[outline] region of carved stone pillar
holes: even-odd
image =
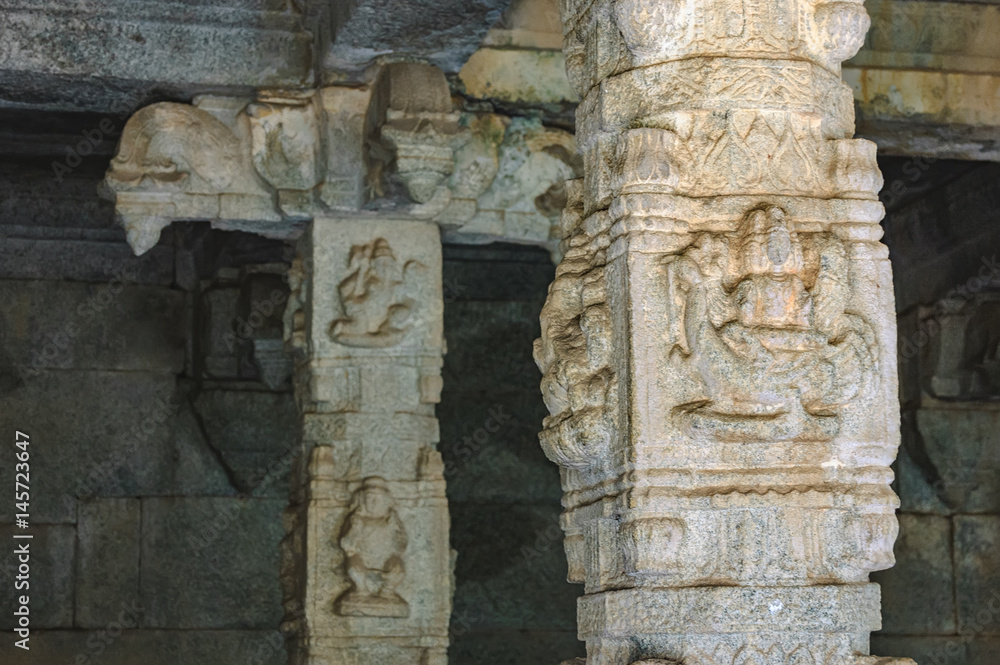
[[[579,607],[579,634],[587,643],[588,665],[679,664],[686,665],[841,665],[892,661],[868,657],[870,632],[880,627],[879,590],[867,575],[892,565],[898,500],[889,487],[899,438],[894,307],[890,268],[878,223],[883,215],[874,143],[855,139],[851,90],[840,80],[840,63],[860,47],[869,21],[861,2],[800,0],[564,0],[562,4],[568,71],[581,96],[577,138],[586,166],[584,180],[573,182],[562,222],[564,256],[543,313],[536,358],[544,374],[542,388],[550,413],[540,440],[548,456],[562,467],[569,579],[586,585]]]
[[[448,513],[434,406],[440,399],[443,345],[441,252],[438,226],[429,223],[385,220],[345,221],[322,217],[313,222],[292,272],[292,304],[286,312],[286,334],[296,354],[296,392],[302,415],[303,462],[289,515],[289,534],[285,547],[286,629],[294,634],[291,661],[294,665],[348,663],[355,665],[445,665],[452,592]]]

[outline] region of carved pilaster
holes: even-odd
[[[313,223],[291,274],[292,297],[286,315],[286,336],[296,355],[296,392],[302,415],[303,458],[289,516],[289,535],[285,542],[286,627],[293,635],[292,662],[298,665],[333,663],[423,665],[445,665],[452,592],[448,513],[434,408],[440,397],[443,342],[440,230],[433,224],[407,221],[369,220],[363,224],[321,217]]]
[[[868,662],[869,633],[880,626],[879,591],[867,574],[892,566],[898,500],[889,487],[898,441],[894,310],[890,268],[878,223],[882,216],[874,143],[853,139],[852,93],[840,80],[840,63],[861,45],[869,20],[860,2],[689,0],[565,0],[562,4],[568,71],[581,96],[577,137],[585,162],[585,179],[574,183],[562,223],[564,256],[542,315],[542,337],[535,347],[550,415],[540,439],[544,450],[562,469],[569,579],[586,585],[579,607],[579,633],[587,643],[589,665],[667,664],[702,665],[844,665]]]

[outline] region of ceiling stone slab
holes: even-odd
[[[328,70],[355,71],[363,68],[379,56],[410,57],[426,60],[448,73],[457,72],[481,43],[488,30],[499,20],[511,0],[348,0],[335,3],[331,10],[332,44],[326,53],[324,65]]]
[[[222,0],[165,2],[150,0],[0,0],[0,106],[44,109],[61,111],[130,112],[138,101],[167,96],[189,95],[206,89],[231,91],[242,88],[308,86],[314,79],[312,37],[298,11],[288,5],[288,0]]]

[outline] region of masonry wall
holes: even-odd
[[[566,583],[567,570],[559,521],[561,493],[558,468],[543,455],[537,437],[546,412],[539,389],[540,374],[531,357],[532,343],[540,334],[538,317],[555,270],[547,251],[504,244],[483,247],[446,247],[444,256],[445,332],[448,348],[444,369],[444,390],[438,410],[452,524],[452,546],[457,552],[455,601],[451,627],[452,639],[450,662],[456,665],[552,665],[586,653],[582,643],[576,640],[576,599],[583,587]]]
[[[287,382],[268,388],[245,362],[241,339],[231,339],[232,357],[207,370],[205,361],[227,315],[236,315],[248,265],[281,265],[283,246],[244,244],[246,237],[168,233],[163,243],[141,259],[134,258],[112,220],[112,210],[95,196],[99,171],[85,166],[58,182],[47,165],[18,162],[0,166],[0,433],[0,482],[5,500],[0,503],[0,631],[0,663],[82,663],[173,665],[180,663],[278,664],[286,661],[278,628],[282,616],[278,549],[288,488],[283,462],[294,442],[295,410]],[[30,493],[31,573],[29,594],[32,632],[29,653],[13,647],[16,565],[12,552],[14,470],[14,437],[17,430],[30,434]]]
[[[890,212],[884,224],[893,263],[899,319],[899,364],[902,407],[902,445],[896,465],[896,490],[901,497],[900,534],[895,550],[898,565],[874,576],[883,591],[883,630],[872,637],[873,652],[911,657],[922,665],[995,665],[1000,659],[1000,363],[996,345],[1000,339],[1000,229],[997,216],[1000,205],[1000,168],[996,165],[938,162],[916,159],[882,159],[886,182],[882,197]]]
[[[159,245],[142,258],[133,257],[96,187],[108,157],[100,155],[59,180],[47,163],[9,159],[0,169],[0,426],[8,440],[0,453],[0,485],[13,487],[14,431],[31,434],[32,634],[28,659],[7,640],[0,644],[1,662],[277,665],[286,661],[279,630],[282,617],[279,547],[296,426],[289,360],[279,349],[290,247],[285,243],[183,223],[168,230]],[[457,557],[453,663],[551,663],[583,653],[575,635],[575,587],[567,584],[561,540],[558,471],[542,454],[536,439],[545,413],[530,348],[538,333],[538,314],[555,268],[546,252],[519,246],[446,248],[446,389],[439,411]],[[0,630],[14,628],[16,560],[6,546],[0,556]],[[10,544],[15,508],[10,500],[0,503],[0,538]]]

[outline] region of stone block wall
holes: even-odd
[[[5,165],[0,170],[0,197],[19,204],[0,206],[0,429],[12,443],[15,430],[30,433],[31,473],[31,651],[22,652],[9,639],[0,644],[0,663],[75,663],[219,663],[273,665],[286,662],[279,626],[282,617],[278,545],[284,534],[281,516],[287,502],[287,452],[295,441],[296,412],[288,381],[269,388],[245,361],[246,340],[233,336],[231,372],[208,375],[203,361],[206,345],[191,332],[204,329],[212,293],[237,285],[230,308],[239,315],[253,271],[282,258],[283,246],[272,243],[243,248],[244,237],[185,234],[183,228],[142,259],[132,257],[106,206],[96,198],[96,175],[85,168],[59,183],[48,170]],[[6,545],[0,557],[0,630],[13,629],[15,559]],[[0,453],[0,485],[13,486],[13,446],[5,445]],[[0,504],[0,537],[10,544],[15,507],[8,500]]]
[[[890,158],[882,165],[887,181],[882,195],[889,212],[884,224],[893,262],[899,325],[899,364],[902,406],[902,445],[896,465],[896,492],[901,496],[900,536],[895,547],[897,566],[872,577],[883,586],[883,630],[872,637],[873,651],[910,657],[922,665],[994,665],[1000,655],[1000,388],[997,347],[1000,336],[1000,235],[996,219],[1000,193],[1000,166]]]
[[[521,665],[550,665],[584,654],[583,644],[576,640],[576,599],[583,588],[566,582],[567,570],[559,521],[560,495],[558,468],[544,457],[537,438],[545,412],[539,389],[540,376],[530,353],[539,332],[538,316],[555,269],[547,253],[535,248],[493,245],[482,247],[446,247],[444,258],[445,330],[448,351],[444,368],[444,389],[438,411],[452,525],[452,547],[457,551],[455,600],[451,626],[450,662],[459,665],[514,663]]]

